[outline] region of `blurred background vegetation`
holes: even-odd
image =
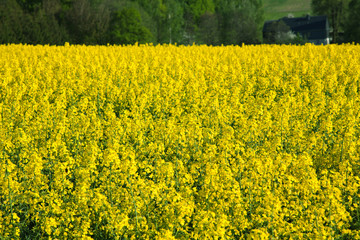
[[[312,14],[311,4],[311,0],[263,0],[264,14],[265,21],[266,20],[273,20],[282,18],[282,17],[290,15],[296,17],[300,17],[308,14]]]
[[[0,44],[9,43],[50,44],[63,45],[65,41],[74,44],[85,44],[89,45],[106,44],[132,44],[136,42],[160,44],[164,43],[221,45],[238,44],[258,44],[262,42],[262,28],[265,20],[276,19],[290,15],[297,17],[309,14],[328,15],[330,23],[338,37],[334,42],[341,42],[350,41],[359,42],[360,36],[359,20],[360,0],[228,0],[0,0]],[[332,15],[336,8],[336,16]]]

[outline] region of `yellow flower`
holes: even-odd
[[[231,46],[221,47],[158,45],[112,46],[77,46],[66,43],[62,46],[0,45],[0,188],[1,204],[0,215],[0,236],[17,239],[22,233],[25,238],[58,239],[90,239],[95,237],[140,239],[258,239],[281,238],[298,239],[359,238],[360,229],[356,227],[359,209],[360,168],[359,89],[360,50],[358,45],[316,46],[309,44],[302,46]],[[32,231],[19,232],[30,227]]]

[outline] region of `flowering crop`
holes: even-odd
[[[52,46],[0,45],[0,239],[271,239],[360,239],[360,45],[296,46],[235,46],[221,47],[164,45],[160,46]]]

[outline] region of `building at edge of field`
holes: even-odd
[[[299,35],[305,42],[312,43],[316,45],[325,45],[330,43],[330,39],[329,35],[330,31],[329,24],[327,16],[312,16],[308,15],[303,17],[284,17],[280,19],[267,21],[264,23],[263,30],[263,38],[265,42],[270,43],[276,43],[277,39],[286,37],[292,39]]]

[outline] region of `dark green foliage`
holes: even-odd
[[[262,25],[262,18],[263,14],[261,0],[118,0],[0,0],[1,5],[0,12],[0,43],[59,44],[66,42],[73,44],[127,44],[137,42],[141,43],[150,42],[154,43],[203,44],[213,45],[251,43],[259,42]]]
[[[278,44],[289,43],[293,37],[291,33],[291,29],[284,21],[280,20],[281,21],[275,21],[270,24],[269,28],[264,37],[264,42],[267,43],[273,44],[274,43]]]
[[[345,25],[345,39],[350,42],[353,42],[360,43],[360,29],[359,25],[360,21],[360,1],[358,0],[353,0],[350,2],[349,9],[349,13],[347,21]]]
[[[223,17],[222,40],[225,44],[240,44],[244,43],[249,44],[258,42],[257,35],[257,26],[255,21],[248,14],[245,10],[233,10],[226,12]]]
[[[139,11],[133,8],[126,8],[117,12],[116,12],[112,18],[110,29],[110,43],[119,44],[134,44],[135,42],[144,43],[148,42],[152,38],[152,34],[147,28],[142,25],[141,17]]]
[[[54,10],[49,6],[46,8],[42,7],[34,12],[32,14],[22,10],[19,4],[14,0],[5,0],[1,2],[0,11],[0,43],[12,43],[45,44],[62,44],[69,39],[64,26],[59,25],[56,15],[59,11]]]
[[[183,43],[184,33],[183,27],[184,25],[183,13],[183,9],[179,1],[173,0],[167,0],[163,1],[164,5],[163,10],[163,17],[159,19],[158,24],[158,34],[157,43]]]
[[[326,15],[329,19],[330,25],[332,29],[332,41],[335,43],[340,43],[344,41],[341,37],[341,33],[344,31],[344,27],[347,16],[348,10],[349,0],[312,0],[312,8],[314,13],[320,15]]]
[[[185,3],[186,1],[189,10],[196,20],[198,20],[203,14],[208,13],[214,13],[215,9],[215,5],[213,1],[214,0],[186,0]]]
[[[15,0],[5,0],[1,2],[0,9],[0,43],[19,43],[21,39],[20,40],[22,33],[22,23],[24,16],[24,14],[22,10]]]
[[[22,8],[24,10],[27,12],[33,12],[41,8],[42,0],[17,0],[18,3]]]
[[[198,32],[199,36],[198,37],[202,43],[209,45],[219,45],[220,43],[220,38],[219,23],[218,16],[213,13],[207,12],[201,16],[199,20],[199,28]]]
[[[71,42],[78,44],[106,44],[106,40],[104,37],[108,29],[110,20],[110,12],[105,5],[101,4],[96,6],[96,9],[90,1],[86,0],[73,0],[71,8],[65,13],[65,19],[69,33],[71,37]]]
[[[261,38],[260,35],[263,23],[263,13],[261,0],[238,1],[230,0],[218,0],[219,7],[218,11],[220,14],[221,38],[221,42],[225,44],[241,44],[243,43],[248,44],[259,43]]]
[[[262,30],[264,19],[264,12],[262,0],[0,0],[0,43],[57,44],[61,45],[67,42],[74,44],[128,44],[136,42],[142,43],[149,42],[153,43],[204,44],[212,45],[231,44],[251,44],[270,41],[262,38]],[[360,42],[360,31],[358,25],[360,18],[360,0],[312,0],[312,7],[314,14],[327,15],[331,24],[333,42],[340,43],[345,41],[354,42]],[[292,36],[290,43],[303,43],[302,39]],[[270,42],[288,43],[289,39],[285,38]]]

